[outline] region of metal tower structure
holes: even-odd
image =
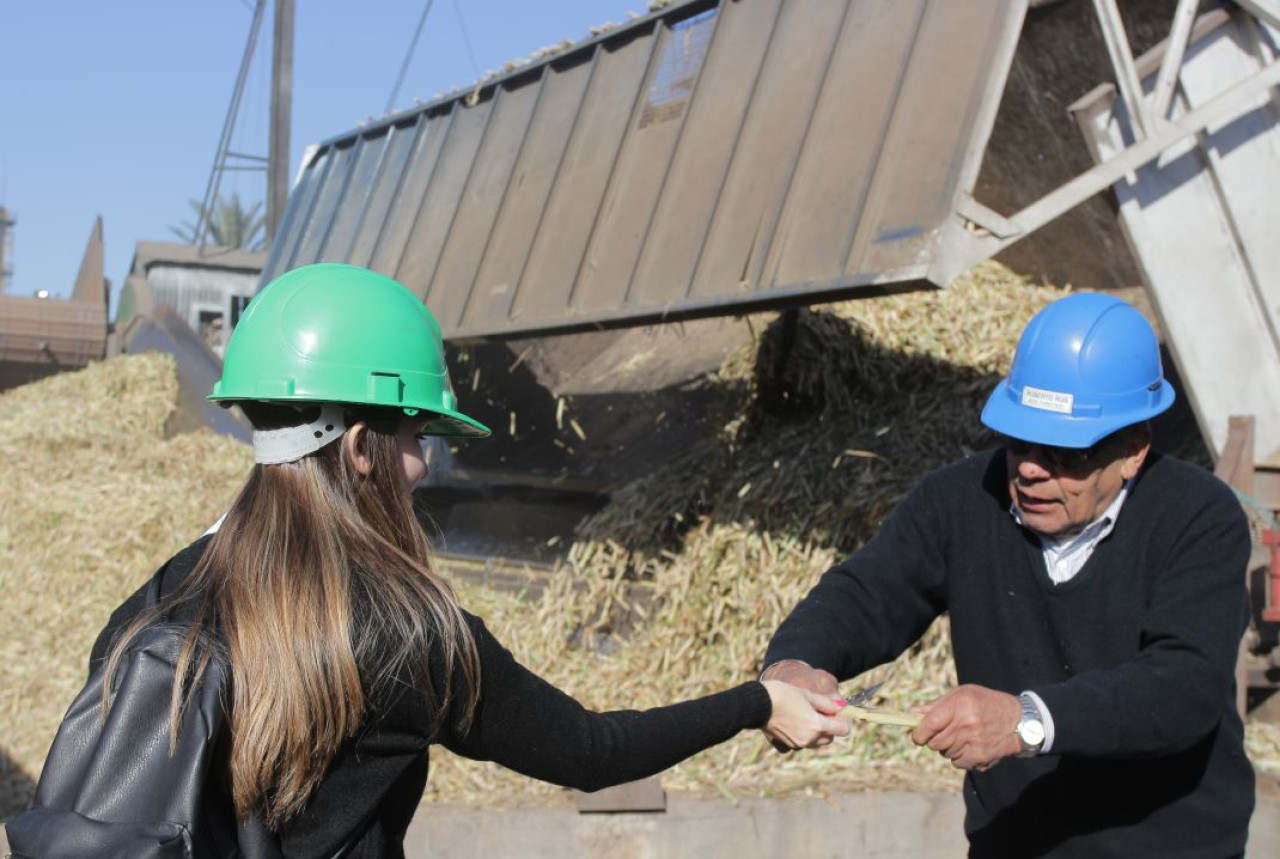
[[[203,199],[196,228],[196,245],[204,247],[211,232],[210,217],[218,199],[223,175],[229,171],[265,171],[267,175],[266,198],[267,202],[266,241],[269,245],[274,236],[285,206],[291,118],[291,91],[293,56],[294,0],[275,0],[269,144],[267,156],[233,151],[230,147],[246,84],[266,10],[267,0],[257,0],[246,45]]]

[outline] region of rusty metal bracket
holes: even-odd
[[[1215,475],[1238,492],[1251,497],[1254,493],[1254,437],[1255,419],[1253,415],[1241,416],[1236,415],[1229,418],[1227,439],[1214,470]]]
[[[1261,614],[1263,620],[1269,622],[1280,622],[1280,529],[1265,529],[1262,534],[1262,542],[1270,551],[1268,570],[1268,601]]]

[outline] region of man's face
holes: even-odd
[[[1011,500],[1025,525],[1043,536],[1057,539],[1077,534],[1099,517],[1116,498],[1124,482],[1136,476],[1150,448],[1150,432],[1144,428],[1134,427],[1114,434],[1090,449],[1090,453],[1054,448],[1011,440],[1005,448]]]

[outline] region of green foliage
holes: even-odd
[[[236,192],[229,199],[219,197],[212,206],[207,219],[203,218],[202,202],[193,199],[188,201],[195,215],[194,221],[185,221],[177,226],[170,225],[169,229],[184,242],[192,244],[198,243],[201,231],[201,221],[205,221],[204,233],[208,242],[222,247],[258,250],[263,247],[265,232],[265,214],[261,200],[245,208]]]

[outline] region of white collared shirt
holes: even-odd
[[[1113,501],[1101,516],[1077,534],[1058,539],[1036,534],[1040,542],[1048,575],[1056,586],[1075,578],[1100,541],[1110,534],[1129,490],[1129,481],[1126,481]],[[1015,506],[1011,505],[1010,510],[1016,522],[1023,526],[1020,515]]]
[[[1116,497],[1101,516],[1077,534],[1060,539],[1055,539],[1036,533],[1041,545],[1046,570],[1054,585],[1060,585],[1073,579],[1080,571],[1102,539],[1113,531],[1120,509],[1127,496],[1132,481],[1125,481]],[[1034,701],[1041,715],[1045,730],[1045,740],[1041,748],[1041,755],[1051,750],[1054,739],[1054,725],[1052,717],[1043,699],[1028,689],[1025,693]],[[1025,527],[1016,506],[1010,504],[1010,514],[1019,525]]]

